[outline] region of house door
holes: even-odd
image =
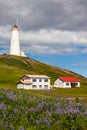
[[[71,83],[71,87],[74,88],[76,87],[76,83]]]

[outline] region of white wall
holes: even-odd
[[[38,89],[50,89],[50,79],[48,79],[48,82],[44,82],[44,79],[40,79],[43,81],[39,82],[39,79],[36,79],[36,83],[35,81],[34,83],[32,78],[32,84],[33,82],[32,86],[34,85],[38,86],[36,88]],[[48,85],[48,87],[46,88],[45,85]],[[43,87],[38,87],[41,85]],[[33,87],[31,88],[35,89]]]
[[[64,82],[64,88],[71,88],[71,83],[69,82]],[[68,83],[70,85],[65,84]]]
[[[20,56],[20,50],[19,37],[19,31],[17,30],[12,30],[11,35],[11,40],[10,53],[12,55],[16,55]]]
[[[33,82],[33,79],[31,79],[32,84],[31,85],[23,84],[19,84],[21,83],[17,84],[17,88],[31,89],[50,89],[50,79],[48,79],[48,82],[44,82],[44,79],[42,79],[42,82],[39,82],[39,79],[36,79],[36,82]],[[33,87],[34,84],[36,87]],[[45,86],[46,85],[48,86]]]
[[[77,83],[79,84],[75,87],[80,87],[80,82]]]
[[[59,79],[57,79],[54,83],[54,87],[57,88],[71,88],[71,84],[72,83],[68,82],[64,82]],[[76,82],[77,84],[76,88],[77,87],[80,87],[80,82]],[[67,85],[66,83],[67,83],[69,84]]]
[[[64,82],[63,82],[59,79],[57,79],[54,83],[54,87],[59,88],[63,88],[64,86]]]
[[[17,83],[17,88],[20,89],[24,89],[24,85],[20,83],[18,85]]]

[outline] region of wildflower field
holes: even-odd
[[[37,96],[34,94],[21,90],[16,90],[4,89],[0,88],[0,130],[87,130],[87,103],[79,102],[79,100],[71,101],[72,100],[67,100],[63,98],[59,98],[45,97]]]

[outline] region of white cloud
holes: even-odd
[[[87,54],[87,48],[83,48],[85,49],[82,49],[81,53]]]
[[[30,52],[48,54],[48,53],[51,54],[64,54],[81,53],[87,53],[87,32],[79,31],[81,32],[69,31],[65,31],[52,29],[48,30],[50,29],[39,29],[41,30],[36,31],[38,30],[28,31],[24,31],[20,30],[20,35],[21,47],[22,49]],[[0,47],[5,47],[10,46],[11,29],[11,27],[7,25],[8,26],[1,26],[0,29],[0,36],[1,38],[0,43]],[[80,48],[80,46],[83,46],[83,48]]]
[[[6,25],[7,26],[0,26],[0,36],[2,40],[3,38],[3,41],[10,39],[11,31],[11,30],[10,26]],[[0,39],[0,41],[1,41],[1,40]]]
[[[87,32],[76,32],[72,31],[74,32],[68,31],[52,30],[48,30],[42,29],[38,31],[36,31],[22,32],[21,31],[20,36],[23,41],[35,43],[39,43],[54,44],[69,44],[82,45],[87,46]]]

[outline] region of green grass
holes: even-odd
[[[69,88],[63,89],[65,88],[60,88],[52,90],[53,93],[57,94],[61,95],[60,94],[64,96],[77,96],[75,97],[79,96],[82,97],[80,96],[84,97],[82,96],[87,96],[87,84],[81,84],[81,86],[77,88]]]
[[[87,101],[87,84],[81,84],[81,87],[77,88],[69,88],[63,89],[65,88],[60,88],[48,90],[25,90],[23,89],[21,90],[27,92],[32,93],[39,96],[53,97],[60,98],[58,97],[63,98],[71,98],[72,100],[78,97],[79,99],[83,100],[83,99]],[[19,91],[16,87],[16,83],[15,85],[9,84],[8,83],[5,87],[5,84],[1,84],[0,87],[0,88],[7,89],[18,90]]]
[[[81,82],[81,87],[79,88],[61,89],[63,88],[54,89],[49,91],[29,91],[32,93],[37,94],[41,96],[46,96],[50,97],[48,96],[59,97],[87,97],[87,83],[86,85],[87,79],[82,76],[69,71],[62,70],[62,69],[45,64],[37,61],[30,58],[24,57],[18,57],[6,55],[2,55],[1,57],[0,55],[0,87],[4,88],[5,89],[9,88],[10,89],[16,89],[16,85],[19,81],[22,76],[26,74],[40,74],[49,76],[51,79],[51,84],[55,83],[54,82],[58,77],[59,76],[75,76],[79,78]]]

